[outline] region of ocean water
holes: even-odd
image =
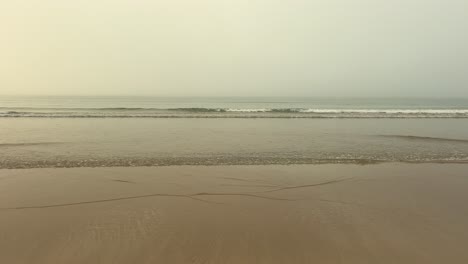
[[[22,97],[0,98],[0,168],[86,167],[131,166],[289,164],[353,163],[368,164],[383,162],[447,162],[468,163],[468,101],[464,99],[406,99],[272,98],[153,98],[131,97]]]
[[[254,97],[117,97],[0,97],[0,117],[9,117],[13,118],[24,117],[55,117],[66,118],[70,117],[109,118],[232,118],[468,118],[468,99],[422,99],[400,98],[299,98],[295,97],[283,98]]]

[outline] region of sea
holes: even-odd
[[[324,98],[274,97],[0,97],[0,117],[56,117],[65,118],[69,117],[92,118],[193,118],[325,118],[468,118],[468,99],[406,98]]]
[[[230,97],[146,97],[121,96],[103,97],[56,96],[24,97],[0,96],[0,169],[75,167],[158,166],[189,165],[218,166],[223,165],[316,164],[340,163],[351,164],[371,164],[387,162],[426,163],[468,163],[468,98],[392,98]]]

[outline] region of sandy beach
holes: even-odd
[[[23,263],[413,263],[468,263],[468,223],[468,191],[467,166],[462,164],[389,164],[362,166],[360,165],[328,165],[256,166],[188,166],[129,168],[24,169],[16,170],[0,170],[0,263],[18,264]]]
[[[0,46],[0,264],[468,264],[468,0],[394,1],[357,0],[335,1],[236,1],[202,0],[115,1],[105,0],[78,1],[43,0],[39,1],[0,1],[0,31],[5,39]]]

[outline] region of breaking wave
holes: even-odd
[[[20,108],[14,109],[0,108],[0,117],[19,118],[23,117],[38,118],[468,118],[468,109],[323,109],[301,108],[192,108],[169,108],[165,109],[155,108],[123,108],[117,107],[115,108]]]
[[[416,140],[430,142],[451,142],[468,143],[468,139],[459,139],[449,138],[429,137],[418,136],[406,135],[378,135],[381,137],[392,138],[410,140]]]

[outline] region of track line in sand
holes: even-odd
[[[169,194],[161,194],[151,194],[135,196],[123,197],[97,200],[77,202],[72,203],[52,204],[45,205],[25,206],[12,207],[0,208],[0,210],[14,210],[37,209],[51,208],[62,207],[77,206],[78,205],[93,204],[111,202],[124,200],[128,200],[144,198],[153,197],[173,197],[193,199],[194,200],[207,203],[222,204],[222,203],[204,200],[196,197],[199,196],[240,196],[279,201],[296,201],[298,200],[280,198],[270,197],[257,195],[253,194],[239,193],[198,193],[189,195]]]
[[[186,198],[206,203],[219,204],[224,204],[222,203],[204,200],[196,197],[205,196],[238,196],[262,199],[278,201],[297,201],[300,199],[291,199],[272,197],[259,195],[257,194],[264,193],[276,192],[285,190],[294,189],[314,187],[338,183],[354,179],[355,177],[344,178],[313,184],[283,187],[271,190],[257,192],[243,193],[219,193],[203,192],[192,194],[182,195],[184,194],[165,194],[161,193],[132,196],[95,200],[70,203],[55,204],[26,206],[10,207],[0,208],[0,210],[14,210],[37,209],[64,207],[75,206],[80,205],[102,203],[127,200],[155,197],[169,197]],[[112,179],[112,181],[126,183],[136,183],[129,181]],[[318,200],[324,202],[330,202],[332,201]],[[270,187],[276,187],[275,185]]]
[[[356,177],[352,177],[350,178],[345,178],[328,181],[314,184],[300,185],[295,186],[291,186],[283,187],[271,190],[269,190],[261,192],[262,193],[266,193],[275,192],[292,189],[296,189],[314,187],[321,186],[325,185],[334,184],[350,180],[354,179]]]

